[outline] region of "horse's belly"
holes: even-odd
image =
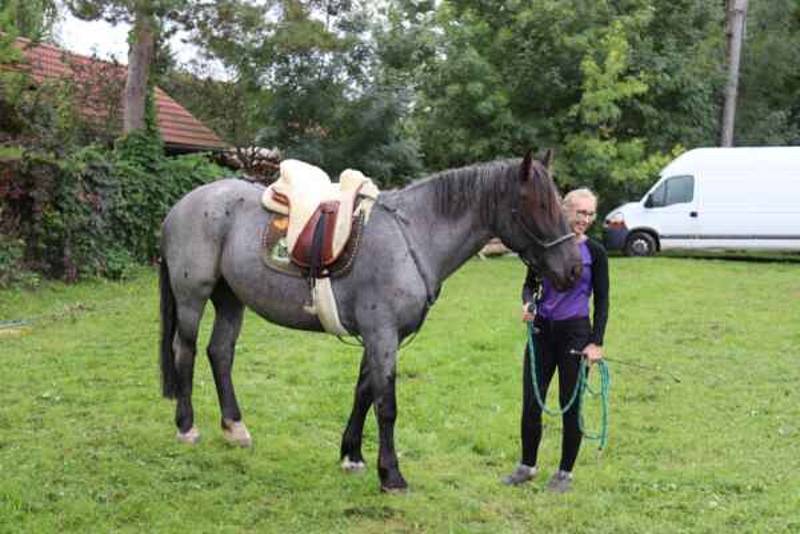
[[[317,317],[305,309],[311,304],[311,292],[306,280],[274,271],[266,267],[258,256],[247,251],[238,255],[233,253],[223,258],[221,273],[237,297],[248,307],[267,321],[290,328],[315,331],[322,331],[323,329]]]
[[[247,304],[247,306],[264,319],[271,323],[290,328],[311,331],[325,331],[316,316],[304,310],[303,306],[297,307],[293,305],[283,305],[279,307],[262,306],[257,304]]]

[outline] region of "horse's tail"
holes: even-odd
[[[171,287],[168,267],[166,258],[162,258],[160,266],[160,301],[161,335],[160,358],[162,393],[165,398],[176,398],[177,394],[178,375],[175,363],[175,356],[173,348],[173,341],[175,334],[177,318],[175,298]]]

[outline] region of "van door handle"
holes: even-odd
[[[696,211],[691,211],[689,215],[693,218],[697,218],[698,216],[698,212]]]

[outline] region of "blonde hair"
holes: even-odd
[[[592,200],[597,206],[597,197],[595,193],[588,188],[584,187],[572,190],[565,195],[562,201],[562,205],[566,207],[572,204],[575,199],[580,198],[588,198]]]

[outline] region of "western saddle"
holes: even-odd
[[[289,159],[280,163],[280,178],[266,189],[261,200],[266,209],[288,216],[289,220],[286,238],[289,255],[292,261],[301,267],[309,270],[309,276],[317,278],[327,276],[326,268],[335,262],[343,252],[350,236],[354,221],[363,216],[365,220],[373,203],[379,192],[373,182],[359,171],[348,169],[342,172],[337,183],[333,183],[322,169],[301,161]]]

